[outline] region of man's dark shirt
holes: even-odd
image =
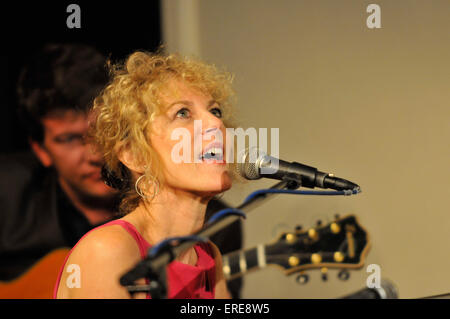
[[[0,155],[0,281],[6,281],[11,280],[21,275],[43,257],[52,251],[59,248],[72,248],[82,236],[90,230],[100,225],[91,225],[85,216],[73,206],[59,185],[56,174],[52,169],[46,169],[40,164],[32,153],[19,153],[21,154]],[[241,249],[242,245],[242,235],[241,222],[237,221],[210,238],[218,247],[222,254]],[[227,283],[233,298],[239,298],[242,280],[238,278]],[[212,200],[208,207],[206,218],[218,211],[229,206],[220,201]]]
[[[28,153],[0,156],[0,280],[5,281],[13,279],[19,276],[40,259],[53,250],[64,247],[69,248],[73,247],[82,235],[98,225],[91,225],[84,215],[75,208],[62,190],[59,185],[56,174],[53,170],[42,167],[32,154]]]

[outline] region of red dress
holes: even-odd
[[[198,257],[197,264],[194,266],[175,261],[171,262],[168,266],[167,270],[168,286],[168,298],[175,299],[213,299],[215,296],[215,260],[214,260],[211,247],[208,244],[200,243],[194,246]],[[139,248],[142,260],[146,257],[148,250],[151,246],[139,233],[135,227],[129,222],[122,220],[115,220],[96,228],[114,225],[120,225],[134,238]],[[56,298],[59,284],[66,263],[71,253],[70,251],[61,269],[54,289],[53,298]],[[81,241],[88,233],[79,240]],[[77,246],[75,245],[71,251]],[[150,298],[149,294],[146,298]]]

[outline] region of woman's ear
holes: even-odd
[[[120,145],[116,147],[116,149],[117,155],[119,160],[133,173],[142,174],[144,173],[144,169],[143,165],[140,164],[132,153],[130,149],[127,145]]]

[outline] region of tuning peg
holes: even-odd
[[[345,256],[342,252],[338,251],[336,251],[333,255],[334,262],[335,261],[339,263],[342,263],[344,261],[345,257]]]
[[[321,220],[317,220],[316,223],[317,226],[321,226],[322,225],[322,221]]]
[[[301,285],[305,285],[309,280],[309,276],[306,274],[302,273],[298,275],[296,279],[297,283]]]
[[[299,265],[300,261],[300,259],[296,256],[290,256],[288,260],[288,264],[292,267],[294,267],[298,265]]]
[[[338,234],[341,230],[341,228],[338,223],[334,222],[330,225],[330,229],[333,234]]]
[[[350,275],[350,273],[346,270],[344,269],[342,270],[338,273],[338,277],[340,280],[345,281],[349,279]]]
[[[297,225],[295,228],[296,231],[301,231],[303,227],[301,225]]]
[[[317,229],[311,228],[308,231],[308,235],[310,239],[314,240],[318,240],[318,232],[315,230]]]
[[[318,253],[313,253],[310,258],[312,263],[314,264],[318,264],[322,262],[322,256]]]
[[[297,236],[296,235],[292,233],[288,233],[287,235],[286,233],[285,239],[288,244],[292,244],[296,242],[297,238]]]
[[[328,280],[328,273],[327,275],[328,269],[326,267],[322,267],[324,268],[321,268],[321,277],[323,282],[324,280],[324,282]]]

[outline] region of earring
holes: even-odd
[[[146,195],[144,195],[142,191],[138,185],[142,178],[146,176],[144,175],[146,174],[142,175],[136,180],[135,185],[135,189],[136,193],[144,199],[151,201],[152,201],[159,191],[159,182],[155,179],[153,177],[154,182],[151,184],[155,185],[152,187],[154,188],[153,195],[150,200]]]

